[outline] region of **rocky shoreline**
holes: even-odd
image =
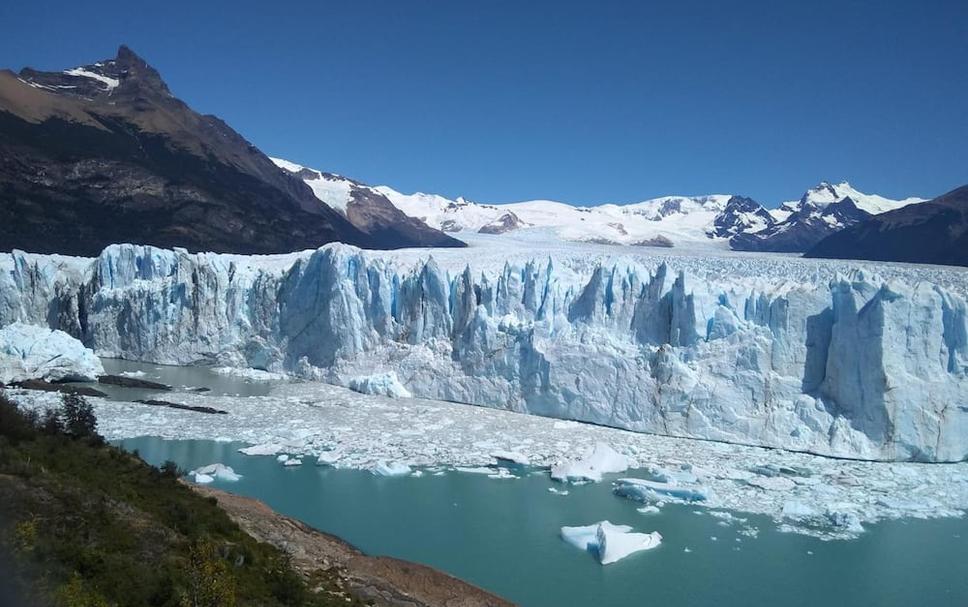
[[[259,541],[270,544],[289,554],[294,569],[309,580],[320,570],[334,572],[349,595],[381,607],[511,607],[512,603],[431,567],[389,557],[368,556],[340,538],[318,531],[299,521],[277,513],[260,501],[204,486],[191,484],[192,489],[203,496],[216,499],[220,507],[247,533]]]

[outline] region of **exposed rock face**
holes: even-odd
[[[744,232],[757,232],[772,227],[776,222],[773,216],[761,205],[752,199],[739,196],[732,196],[728,200],[724,209],[715,219],[707,234],[712,237],[723,238],[728,238]]]
[[[319,203],[309,188],[298,179],[278,169],[266,156],[217,117],[201,115],[173,96],[157,71],[124,46],[114,59],[62,72],[41,72],[27,68],[19,74],[0,72],[0,248],[94,256],[110,243],[131,242],[218,252],[271,253],[315,248],[327,242],[339,241],[372,248],[422,245],[420,236],[402,229],[383,242],[384,232],[360,230],[341,214]]]
[[[402,265],[338,244],[289,258],[288,264],[124,245],[112,247],[90,263],[16,253],[0,262],[0,325],[18,321],[41,322],[66,330],[103,355],[167,363],[209,362],[289,371],[342,384],[390,368],[412,395],[491,406],[657,433],[763,445],[860,458],[953,461],[968,457],[968,408],[959,406],[968,392],[968,315],[963,295],[927,282],[886,281],[862,272],[792,283],[788,272],[766,277],[770,262],[723,260],[724,266],[703,271],[702,278],[665,266],[596,265],[591,271],[556,270],[554,261],[455,273],[443,270],[431,259]],[[739,269],[758,278],[742,284]]]
[[[507,211],[495,220],[481,227],[478,232],[484,234],[502,234],[519,228],[525,225],[513,212]]]
[[[872,217],[825,238],[807,252],[806,257],[817,257],[893,261],[968,266],[968,186],[964,186],[930,201],[912,205]]]
[[[730,238],[730,247],[736,250],[782,252],[804,252],[829,235],[871,217],[870,213],[859,208],[851,198],[844,198],[836,202],[820,205],[810,200],[808,192],[794,211],[783,221],[773,223],[760,231],[739,233]]]

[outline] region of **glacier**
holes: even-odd
[[[401,385],[414,396],[486,406],[670,436],[706,439],[868,460],[961,461],[968,457],[968,320],[964,272],[886,264],[873,273],[864,265],[763,256],[615,255],[604,247],[552,250],[546,259],[532,259],[527,251],[432,251],[370,252],[339,244],[289,255],[245,256],[187,252],[134,245],[111,245],[95,259],[13,253],[0,255],[0,326],[21,322],[65,331],[102,356],[166,364],[205,364],[291,374],[346,386],[355,378],[395,373]]]

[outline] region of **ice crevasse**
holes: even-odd
[[[293,373],[340,384],[394,372],[398,381],[369,382],[368,389],[397,383],[415,397],[435,398],[608,425],[638,431],[784,448],[865,459],[959,461],[968,457],[968,324],[964,290],[922,279],[912,270],[886,279],[862,270],[820,271],[810,263],[767,259],[646,262],[606,258],[583,268],[552,258],[476,268],[440,265],[429,255],[407,258],[336,245],[287,256],[251,257],[187,252],[132,245],[114,245],[92,260],[14,253],[0,256],[0,326],[23,322],[65,331],[101,355],[168,364],[207,363]]]

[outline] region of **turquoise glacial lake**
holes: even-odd
[[[740,514],[760,531],[755,539],[740,534],[740,525],[728,525],[694,507],[668,506],[655,515],[639,514],[634,503],[612,496],[609,482],[570,487],[567,497],[548,492],[549,487],[564,488],[543,474],[527,474],[515,480],[491,479],[479,474],[450,472],[440,476],[385,478],[363,471],[337,470],[308,463],[287,469],[270,457],[245,457],[236,451],[242,444],[205,441],[168,441],[144,436],[118,443],[156,466],[169,458],[187,470],[222,461],[245,477],[236,483],[217,482],[213,486],[264,501],[275,510],[341,537],[368,553],[393,556],[434,566],[527,607],[660,605],[664,606],[838,606],[891,607],[968,605],[968,519],[890,521],[871,526],[858,540],[826,541],[777,531],[771,519]],[[564,543],[558,536],[562,525],[584,525],[606,519],[645,532],[658,530],[665,538],[659,547],[604,567],[589,554]]]

